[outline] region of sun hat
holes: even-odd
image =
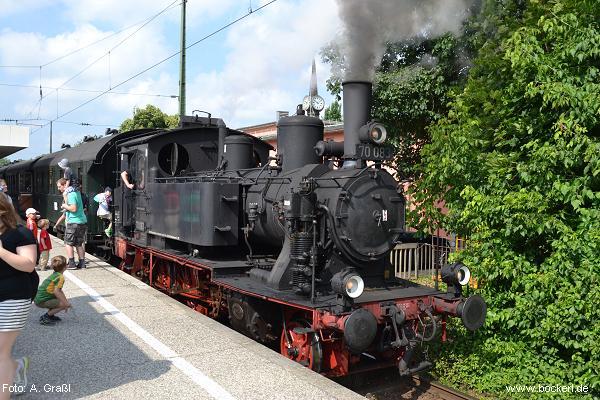
[[[36,214],[39,212],[33,208],[28,208],[25,213],[27,215],[32,214]]]
[[[61,168],[65,168],[67,167],[69,162],[68,159],[64,158],[58,162],[58,166]]]

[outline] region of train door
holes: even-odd
[[[135,195],[134,199],[135,205],[133,212],[134,218],[133,226],[134,230],[133,238],[134,242],[143,246],[147,245],[147,228],[150,218],[148,197],[146,194],[146,182],[148,177],[147,170],[147,159],[148,149],[146,144],[136,150],[132,157],[132,164],[130,170],[135,180]]]
[[[134,190],[129,189],[119,177],[120,191],[115,193],[115,206],[119,208],[115,210],[115,224],[120,227],[125,235],[130,236],[132,232],[134,200]],[[135,157],[134,156],[135,150],[122,150],[120,156],[120,172],[126,171],[130,182],[135,184],[135,180],[133,174],[132,169]]]

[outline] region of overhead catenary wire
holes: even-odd
[[[22,119],[4,118],[0,120],[0,122],[15,122],[16,124],[37,126],[41,127],[46,125],[44,125],[29,123],[32,121],[41,121],[39,122],[45,121],[50,122],[50,119],[41,119],[37,118],[27,119]],[[69,124],[85,126],[109,127],[114,127],[120,124],[99,124],[86,122],[66,121],[52,121],[55,123]]]
[[[101,38],[85,45],[60,56],[45,63],[38,65],[0,65],[0,68],[36,68],[45,67],[79,52],[95,45],[101,42],[118,35],[128,30],[146,22],[151,18],[154,18],[154,15],[143,20],[141,20],[133,24],[127,26],[119,30]]]
[[[148,67],[114,86],[110,89],[104,91],[96,96],[65,112],[52,121],[53,122],[81,108],[117,88],[134,79],[148,71],[160,65],[178,55],[182,52],[181,51],[177,51],[163,59]],[[186,50],[221,32],[222,31],[241,21],[249,16],[258,12],[270,5],[278,1],[279,0],[272,0],[252,11],[247,13],[225,25],[185,47]],[[42,129],[42,127],[31,132],[31,135]],[[49,122],[43,126],[49,125]]]
[[[82,69],[74,75],[62,83],[58,88],[59,89],[82,74],[113,51],[155,19],[167,11],[180,1],[179,0],[175,0],[160,11],[149,18],[139,27],[133,32],[128,35],[111,48],[105,53],[87,65]],[[38,109],[38,117],[40,110],[42,101],[50,94],[42,95],[41,84],[41,65],[40,68],[40,98],[37,103],[35,107],[26,115],[31,115],[36,106]]]
[[[47,86],[42,86],[42,89],[48,90],[63,91],[69,91],[91,93],[101,93],[105,90],[93,89],[67,88],[62,88]],[[160,94],[146,93],[134,93],[126,92],[110,91],[108,94],[126,95],[141,96],[156,97],[173,98],[177,98],[177,95]],[[15,84],[4,83],[0,83],[0,86],[14,87],[31,88],[39,88],[35,85]]]
[[[162,14],[167,11],[174,5],[179,2],[179,0],[175,0],[162,10],[150,18],[142,25],[133,32],[124,38],[111,48],[105,53],[89,64],[85,67],[79,72],[60,85],[59,88],[63,87],[67,83],[71,81],[80,75],[92,66],[105,57],[110,56],[110,53],[136,34],[138,32],[155,19]]]

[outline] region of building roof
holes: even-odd
[[[29,142],[30,128],[18,125],[0,125],[0,158],[6,157],[12,154],[29,147]]]
[[[239,128],[238,130],[248,133],[266,141],[276,139],[277,135],[277,121],[274,121],[266,123]],[[325,133],[329,133],[334,132],[343,131],[343,123],[334,121],[324,121],[325,126],[324,129]]]

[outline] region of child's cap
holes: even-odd
[[[32,214],[36,214],[39,212],[33,208],[28,208],[25,213],[27,215]]]

